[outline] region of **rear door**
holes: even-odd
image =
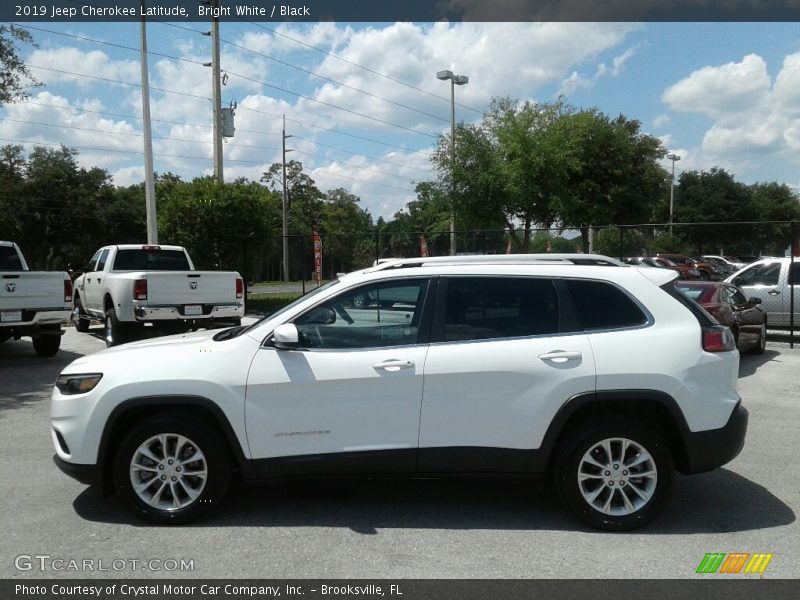
[[[565,308],[561,286],[551,279],[526,277],[442,277],[431,345],[425,367],[425,385],[420,427],[419,472],[524,472],[528,467],[532,449],[538,448],[553,417],[563,403],[573,395],[595,390],[595,368],[593,352],[586,335],[577,331]]]

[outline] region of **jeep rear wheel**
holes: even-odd
[[[216,431],[201,422],[175,415],[163,415],[151,418],[137,426],[125,437],[114,459],[113,476],[115,487],[128,507],[140,518],[156,524],[182,524],[196,519],[215,507],[224,497],[231,479],[231,464],[225,444]]]
[[[561,447],[556,459],[555,471],[556,483],[560,496],[571,512],[594,527],[609,531],[624,531],[641,527],[657,516],[665,506],[674,474],[674,467],[670,451],[659,435],[640,422],[625,418],[605,418],[600,420],[583,422],[584,427],[574,430]]]

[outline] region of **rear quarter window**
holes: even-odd
[[[590,331],[625,328],[643,325],[647,323],[647,317],[640,307],[622,290],[607,282],[583,280],[564,280],[568,289],[579,320],[585,331]]]

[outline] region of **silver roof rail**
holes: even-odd
[[[542,254],[514,254],[451,256],[402,258],[387,260],[382,259],[367,271],[372,272],[390,269],[435,266],[478,265],[478,264],[497,265],[543,264],[613,266],[629,266],[618,260],[607,256],[595,254],[562,254],[544,253]]]

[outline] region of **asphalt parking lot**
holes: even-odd
[[[329,578],[691,578],[706,552],[774,552],[763,578],[797,578],[800,574],[800,529],[796,516],[800,508],[800,385],[800,350],[772,341],[763,356],[742,355],[739,388],[751,415],[745,450],[735,461],[715,472],[676,479],[673,496],[664,514],[645,529],[626,534],[606,534],[590,530],[564,514],[546,484],[494,481],[369,481],[348,484],[302,483],[234,487],[223,507],[203,522],[178,528],[155,528],[133,520],[113,498],[103,498],[97,490],[80,485],[61,473],[53,463],[48,418],[50,390],[59,371],[72,360],[105,347],[99,336],[79,334],[69,327],[56,358],[36,358],[29,339],[0,344],[0,420],[2,500],[0,515],[0,578],[78,577]],[[125,567],[100,573],[41,570],[36,562],[29,571],[17,569],[19,555],[45,555],[63,560],[126,561]],[[141,561],[193,560],[193,571],[143,570]]]

